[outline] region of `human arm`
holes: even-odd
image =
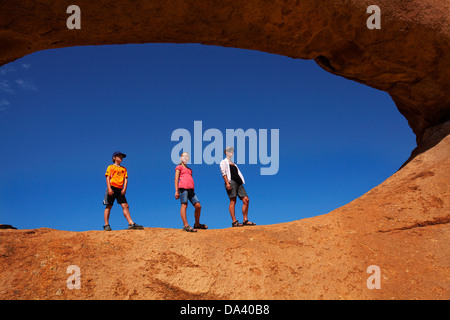
[[[178,186],[179,182],[180,170],[178,169],[176,169],[175,174],[175,179],[174,184],[175,182],[175,199],[179,199],[179,195]]]
[[[224,175],[223,178],[225,182],[226,188],[227,190],[231,190],[231,186],[226,175]]]
[[[220,168],[225,184],[227,190],[231,190],[231,187],[229,183],[227,175],[228,167],[228,162],[227,164],[226,160],[222,160],[220,164]]]
[[[126,193],[126,191],[128,183],[128,179],[126,176],[124,179],[124,183],[123,188],[121,192],[122,195],[125,195]]]
[[[113,191],[111,187],[111,181],[110,183],[111,179],[109,175],[107,176],[106,177],[106,181],[108,193],[109,195],[113,195]]]

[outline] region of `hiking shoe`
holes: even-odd
[[[112,230],[110,226],[111,225],[106,225],[104,226],[103,227],[104,231],[111,231]]]
[[[139,225],[135,223],[131,224],[129,224],[128,227],[128,229],[133,229],[140,230],[144,229],[143,226]]]

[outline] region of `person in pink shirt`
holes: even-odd
[[[180,158],[181,162],[175,169],[175,199],[180,199],[181,205],[180,214],[184,225],[183,228],[184,231],[195,232],[199,229],[207,229],[208,225],[200,224],[201,205],[194,191],[194,181],[192,175],[192,170],[186,165],[189,159],[188,153],[184,152]],[[188,199],[195,208],[195,221],[194,228],[191,228],[188,223],[186,213],[188,203]]]

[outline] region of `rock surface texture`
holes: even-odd
[[[68,30],[66,8],[73,2],[62,0],[17,0],[0,2],[0,66],[36,51],[69,46],[161,42],[206,44],[257,50],[303,59],[313,59],[327,71],[388,92],[416,135],[418,145],[405,165],[386,181],[356,200],[326,215],[277,225],[199,231],[193,234],[171,229],[153,229],[105,232],[101,231],[69,232],[48,229],[20,230],[0,229],[0,299],[449,299],[450,279],[449,239],[450,225],[450,29],[450,2],[446,0],[377,0],[381,13],[381,29],[366,28],[367,8],[373,1],[355,0],[247,0],[225,0],[221,1],[189,0],[120,1],[114,0],[76,1],[81,10],[81,30]],[[70,290],[66,284],[69,265],[79,266],[81,273],[81,289]],[[369,289],[367,268],[373,264],[380,268],[381,289]]]
[[[196,233],[188,233],[181,230],[152,228],[140,230],[69,232],[43,228],[31,230],[0,230],[0,299],[422,299],[450,299],[450,249],[449,245],[450,223],[450,135],[433,147],[416,157],[391,177],[358,199],[326,215],[275,225],[209,230],[200,230]],[[72,265],[79,266],[81,275],[81,288],[70,290],[66,284],[68,277],[67,268]],[[380,267],[380,289],[368,289],[367,282],[372,273],[366,273],[371,264]],[[450,133],[450,122],[446,130]]]

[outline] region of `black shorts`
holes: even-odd
[[[104,205],[113,205],[115,199],[119,205],[120,204],[127,203],[126,196],[121,194],[122,189],[111,186],[111,188],[113,191],[113,195],[109,195],[108,192],[108,190],[106,190],[105,196],[103,202]]]
[[[236,198],[238,195],[241,200],[245,197],[248,197],[247,193],[243,185],[238,185],[235,181],[231,180],[230,182],[231,190],[226,190],[228,195],[230,199],[235,198]]]

